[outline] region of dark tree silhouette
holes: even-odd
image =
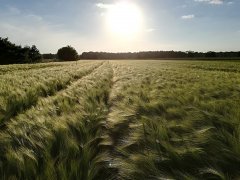
[[[56,59],[58,57],[56,56],[58,55],[49,53],[47,54],[42,54],[43,59]]]
[[[216,52],[208,51],[210,52],[207,52],[205,56],[208,57],[217,57],[217,56]]]
[[[39,51],[34,44],[29,50],[29,55],[30,61],[35,62],[39,61],[42,57]]]
[[[72,47],[71,46],[67,46],[65,47],[64,47],[58,50],[57,55],[57,56],[60,60],[67,61],[73,61],[78,59],[78,54],[76,50]]]
[[[39,62],[41,59],[41,55],[39,51],[36,47],[37,46],[32,46],[31,48],[27,46],[23,48],[12,43],[7,39],[9,38],[0,38],[0,64],[8,64],[27,63],[32,63]]]
[[[143,52],[138,52],[130,53],[132,52],[124,53],[117,53],[97,52],[84,52],[80,55],[80,59],[162,59],[166,58],[179,59],[193,59],[197,58],[204,59],[227,59],[227,58],[231,59],[238,58],[238,60],[240,56],[240,52],[216,52],[210,51],[205,53],[201,52],[187,51],[188,52],[176,51],[147,51]]]

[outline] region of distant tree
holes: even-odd
[[[235,58],[240,57],[240,52],[216,52],[210,51],[206,53],[202,52],[186,51],[187,52],[177,51],[146,51],[138,52],[118,53],[98,52],[94,52],[90,51],[92,52],[83,52],[80,56],[81,59],[157,59],[172,58],[176,59],[181,58]]]
[[[217,57],[217,56],[216,52],[215,52],[210,51],[206,53],[205,56],[208,57]]]
[[[42,57],[39,51],[34,44],[29,50],[29,57],[31,62],[37,62],[41,60],[42,58]]]
[[[236,56],[240,57],[240,51],[236,54],[239,54]]]
[[[193,57],[195,56],[195,52],[193,51],[187,51],[187,53],[188,57],[194,58]]]
[[[45,59],[56,59],[57,57],[57,55],[55,54],[48,53],[50,54],[42,54],[42,58]]]
[[[60,48],[57,53],[57,57],[61,60],[66,61],[70,61],[77,60],[78,56],[78,54],[76,50],[72,47],[70,46],[65,46],[67,47]]]

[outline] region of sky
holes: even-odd
[[[29,45],[36,45],[41,53],[56,53],[59,48],[67,45],[71,45],[80,53],[87,51],[128,52],[163,50],[196,51],[240,51],[240,0],[66,0],[0,0],[0,37],[8,37],[11,42],[22,46]],[[114,15],[119,3],[132,4],[130,5],[138,10],[133,16],[129,12],[124,15],[124,11],[119,11],[124,16]],[[115,32],[120,28],[119,25],[123,19],[130,24],[124,26],[128,26],[126,36],[121,32]],[[136,32],[132,33],[127,32],[134,26],[135,20],[138,22]],[[134,19],[135,15],[138,18]]]

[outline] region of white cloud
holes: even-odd
[[[218,5],[223,4],[223,0],[213,0],[209,1],[210,4],[214,4]]]
[[[37,21],[42,21],[44,19],[40,16],[38,16],[33,14],[29,14],[27,15],[26,16],[26,17]]]
[[[157,30],[153,28],[149,28],[144,31],[151,33],[150,32],[156,31]]]
[[[200,2],[209,2],[211,0],[195,0],[193,1]]]
[[[193,14],[189,14],[191,15],[185,15],[181,16],[182,19],[187,20],[195,18],[195,15]]]
[[[193,0],[196,2],[204,2],[210,4],[216,5],[220,5],[224,3],[224,0]]]
[[[98,8],[105,9],[111,8],[113,5],[112,4],[98,3],[96,5]]]
[[[226,4],[231,5],[235,3],[231,1]]]
[[[11,6],[7,6],[8,12],[8,13],[14,15],[12,14],[16,15],[21,13],[21,12],[18,8]]]

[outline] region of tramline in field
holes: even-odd
[[[46,68],[40,68],[44,65],[38,67],[40,69],[32,68],[27,71],[22,69],[11,71],[13,67],[8,66],[11,73],[7,72],[6,69],[0,80],[0,93],[1,91],[0,104],[0,124],[9,119],[13,116],[22,111],[29,108],[36,103],[39,97],[45,97],[54,94],[55,92],[65,88],[73,81],[91,72],[101,64],[99,63],[91,64],[84,66],[84,69],[82,64],[76,66],[76,64],[61,64],[54,63],[56,64],[50,64],[48,67],[44,66]],[[28,65],[31,67],[33,65]]]

